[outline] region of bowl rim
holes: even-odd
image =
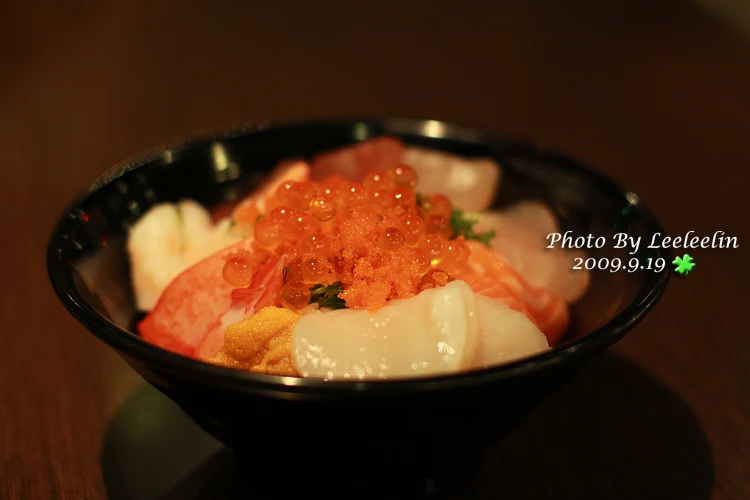
[[[271,129],[364,124],[386,130],[386,134],[400,134],[436,137],[424,132],[439,126],[443,137],[452,140],[493,145],[510,145],[545,155],[565,169],[574,171],[611,190],[617,191],[646,222],[650,231],[664,234],[661,226],[637,195],[580,161],[532,142],[495,134],[472,127],[435,119],[396,117],[348,117],[242,124],[216,131],[205,132],[163,143],[117,163],[97,178],[84,193],[69,203],[55,225],[47,246],[47,267],[49,279],[58,298],[73,317],[101,340],[124,356],[142,362],[156,372],[173,374],[207,386],[219,386],[236,391],[283,398],[293,394],[316,396],[398,395],[460,389],[476,387],[542,371],[574,361],[607,348],[627,333],[650,313],[662,296],[670,279],[671,269],[668,264],[662,272],[649,272],[632,302],[613,318],[582,337],[568,341],[547,352],[490,368],[436,376],[402,379],[355,381],[327,381],[319,379],[259,374],[222,367],[171,352],[148,342],[135,333],[118,326],[95,311],[78,292],[71,267],[65,263],[58,244],[73,214],[97,191],[125,174],[162,158],[168,152],[173,154]],[[658,248],[657,256],[671,262],[669,249]]]

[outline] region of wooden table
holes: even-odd
[[[689,277],[675,277],[658,308],[634,331],[537,412],[521,429],[499,443],[463,498],[523,498],[750,499],[750,338],[745,317],[749,297],[747,187],[742,181],[750,164],[750,46],[691,5],[677,1],[535,0],[449,8],[448,2],[355,8],[350,4],[324,7],[314,1],[284,11],[268,2],[238,9],[229,2],[81,2],[65,6],[21,7],[21,2],[0,6],[0,150],[3,154],[0,198],[7,216],[0,235],[0,338],[0,497],[13,499],[164,498],[215,498],[238,490],[226,472],[224,450],[184,419],[171,403],[148,388],[120,358],[77,324],[57,301],[47,281],[44,259],[47,236],[65,204],[110,164],[165,139],[242,121],[342,115],[398,115],[435,117],[537,140],[586,160],[639,193],[674,237],[691,230],[708,235],[719,229],[738,237],[740,249],[693,251],[697,267]]]

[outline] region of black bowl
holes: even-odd
[[[622,231],[648,242],[661,228],[637,196],[574,160],[536,146],[437,121],[409,119],[352,119],[255,126],[162,147],[115,167],[67,209],[54,230],[48,248],[48,270],[53,287],[67,309],[95,335],[118,351],[145,379],[177,403],[206,430],[253,463],[252,474],[286,473],[290,479],[283,488],[309,484],[299,478],[315,477],[319,486],[332,477],[338,478],[330,485],[363,484],[372,492],[379,486],[409,478],[428,490],[470,468],[484,448],[521,421],[536,404],[569,380],[591,357],[622,337],[654,307],[669,281],[669,251],[642,246],[636,255],[613,248],[611,236]],[[168,352],[141,339],[132,325],[137,320],[123,240],[129,225],[155,203],[190,197],[208,206],[236,198],[253,188],[280,159],[307,156],[378,135],[395,135],[406,142],[468,156],[490,156],[503,166],[504,174],[496,208],[530,197],[545,201],[556,211],[562,228],[575,236],[593,234],[608,237],[605,247],[588,251],[591,257],[664,263],[663,271],[594,271],[588,294],[572,308],[572,327],[562,343],[551,352],[488,370],[424,379],[375,382],[336,382],[246,373],[214,366]]]

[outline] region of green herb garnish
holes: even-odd
[[[325,307],[335,309],[339,309],[346,308],[345,301],[337,296],[344,291],[341,282],[336,282],[326,287],[321,284],[316,285],[310,289],[311,294],[310,303],[318,303],[320,307]]]
[[[264,215],[263,214],[259,214],[256,219],[255,223],[257,224],[262,218],[263,220]]]
[[[495,230],[484,233],[476,233],[473,226],[481,219],[481,215],[477,213],[466,213],[458,209],[454,209],[450,221],[453,233],[451,239],[462,236],[467,240],[475,240],[479,241],[489,247],[491,241],[496,235]]]

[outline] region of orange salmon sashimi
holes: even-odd
[[[477,293],[507,304],[511,308],[526,315],[546,336],[551,346],[556,346],[568,326],[570,318],[568,309],[562,298],[550,292],[532,287],[509,265],[501,255],[477,241],[466,241],[471,252],[468,263],[470,270],[455,277],[464,281]]]

